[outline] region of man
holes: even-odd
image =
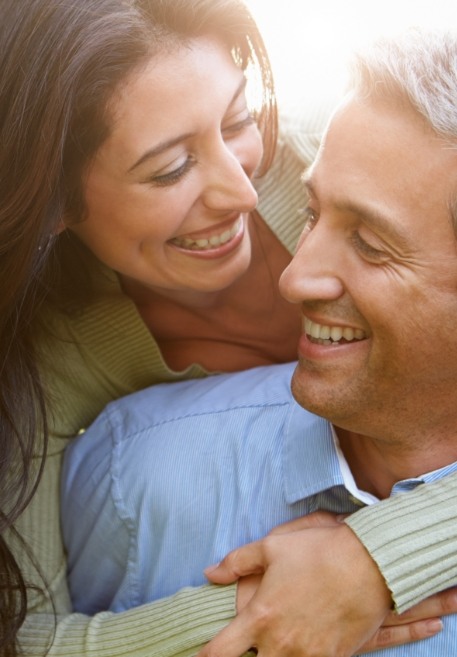
[[[289,385],[296,363],[290,363],[181,383],[158,385],[111,403],[87,432],[68,451],[63,480],[63,532],[68,551],[69,581],[74,611],[91,614],[106,610],[118,612],[158,598],[169,596],[186,586],[197,586],[205,583],[204,567],[222,558],[230,548],[261,538],[279,524],[320,509],[348,514],[377,499],[357,486],[339,449],[337,436],[329,422],[302,409],[292,398]],[[392,492],[396,494],[444,475],[445,471],[397,483]],[[443,631],[436,646],[439,653],[444,655],[455,635]],[[457,471],[457,462],[448,468],[449,472]]]
[[[309,191],[308,220],[295,258],[282,277],[283,295],[302,307],[304,332],[299,345],[299,362],[292,379],[293,396],[306,411],[293,404],[288,395],[289,365],[248,372],[218,379],[177,385],[171,394],[162,386],[113,405],[81,442],[65,488],[64,529],[70,549],[71,581],[85,612],[110,607],[115,610],[144,601],[144,595],[166,595],[185,584],[197,584],[202,565],[220,558],[227,548],[263,536],[273,525],[319,508],[351,514],[360,505],[442,478],[457,469],[456,409],[457,342],[453,339],[457,315],[456,198],[457,178],[457,116],[447,82],[439,73],[449,61],[448,46],[428,38],[420,44],[399,44],[397,51],[380,50],[373,66],[364,68],[357,84],[334,115],[316,161],[305,180]],[[442,633],[424,642],[393,649],[387,655],[457,655],[457,619],[451,616]],[[255,644],[264,655],[262,641],[245,634],[237,636],[235,623],[229,633],[233,655]],[[395,82],[381,56],[399,68],[400,82]],[[419,69],[408,95],[404,91],[416,60]],[[86,521],[80,516],[90,500],[92,516]],[[243,566],[237,570],[243,575],[260,568]],[[97,583],[89,581],[92,568],[97,569]],[[449,41],[457,62],[456,39]],[[223,430],[237,426],[228,439]],[[107,434],[114,443],[107,449]],[[181,567],[186,581],[179,580]],[[453,79],[457,88],[455,63]]]
[[[297,402],[337,424],[341,446],[359,485],[383,497],[395,479],[435,470],[455,460],[457,345],[454,332],[457,321],[457,35],[449,34],[411,34],[401,40],[381,44],[356,62],[351,91],[332,121],[316,162],[306,179],[310,197],[307,224],[296,256],[281,280],[283,294],[301,306],[305,328],[299,346],[300,361],[292,381]],[[291,603],[281,591],[305,588],[298,559],[301,536],[273,537],[238,550],[209,575],[213,582],[227,583],[239,576],[267,570],[268,581],[257,606],[251,605],[201,653],[202,657],[233,657],[246,645],[257,645],[261,654],[269,656],[268,645],[280,632],[284,640],[301,629],[300,642],[304,655],[352,654],[344,629],[355,619],[346,609],[337,632],[337,618],[326,613],[332,607],[331,598],[315,598],[312,630],[306,631],[307,607],[288,624],[286,610],[278,623],[278,609],[297,609],[297,595]],[[436,514],[435,542],[416,543],[420,528],[404,517],[405,534],[411,534],[411,549],[419,554],[427,552],[451,585],[456,577],[455,563],[437,547],[455,544],[455,497],[448,496],[449,512],[441,514],[445,488],[426,502],[427,490],[421,500],[425,514]],[[378,558],[384,545],[396,542],[385,515],[381,515],[378,535],[367,545],[382,567],[390,562]],[[328,334],[328,327],[350,329],[355,337],[334,346],[317,343]],[[294,579],[287,580],[280,556],[285,552],[294,557]],[[348,521],[364,536],[363,510]],[[392,578],[408,552],[407,542],[389,571]],[[341,552],[352,539],[346,531],[335,536]],[[403,591],[414,591],[414,578],[403,577]],[[321,641],[317,651],[311,649],[313,631]],[[325,647],[321,627],[331,628]]]

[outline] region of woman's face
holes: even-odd
[[[244,75],[221,44],[208,38],[199,38],[173,52],[154,57],[146,66],[133,74],[116,94],[109,106],[113,120],[111,135],[99,150],[90,166],[85,184],[85,194],[88,210],[87,218],[69,227],[101,261],[118,272],[128,289],[151,289],[169,296],[223,290],[249,268],[251,253],[247,214],[256,207],[257,195],[251,182],[263,154],[261,137],[247,107],[244,89]]]

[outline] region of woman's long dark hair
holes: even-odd
[[[272,77],[264,44],[248,11],[240,0],[0,0],[0,409],[0,656],[13,657],[17,654],[16,635],[26,615],[27,585],[6,539],[37,488],[45,458],[48,432],[45,390],[41,384],[35,343],[43,304],[56,304],[76,292],[75,279],[85,274],[77,244],[65,236],[55,237],[60,220],[81,220],[84,216],[83,174],[88,164],[109,133],[109,101],[117,85],[134,69],[165,47],[170,48],[182,40],[210,33],[224,39],[240,67],[254,66],[262,80],[263,102],[258,118],[265,144],[264,169],[269,168],[276,141],[277,120]]]

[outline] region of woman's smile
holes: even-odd
[[[211,230],[207,230],[174,238],[168,242],[169,244],[178,248],[181,250],[191,252],[192,255],[201,255],[219,257],[227,253],[238,246],[243,237],[245,226],[245,222],[240,215],[235,222],[231,221],[218,226]]]

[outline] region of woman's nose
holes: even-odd
[[[208,167],[208,178],[202,195],[205,206],[211,209],[220,210],[236,210],[240,212],[250,212],[257,206],[258,196],[252,181],[256,169],[260,162],[262,150],[257,147],[253,148],[247,147],[241,151],[232,150],[225,142],[221,142]]]

